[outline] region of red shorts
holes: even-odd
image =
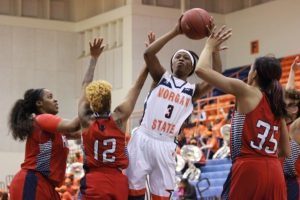
[[[55,190],[54,186],[53,186],[49,183],[47,179],[38,172],[33,172],[35,171],[29,170],[21,169],[14,177],[10,185],[10,190],[9,188],[10,196],[10,200],[42,200],[40,199],[47,200],[60,200],[60,196],[59,195]]]
[[[80,184],[80,190],[79,199],[86,200],[113,200],[111,199],[118,200],[128,200],[128,180],[126,176],[118,169],[112,168],[100,168],[96,170],[91,170],[81,179]]]
[[[228,177],[224,186],[224,190],[222,194],[222,199],[239,200],[254,200],[266,199],[279,200],[287,200],[287,195],[282,167],[278,159],[274,158],[263,158],[241,158],[236,160],[233,164],[232,169]]]

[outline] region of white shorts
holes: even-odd
[[[176,144],[174,143],[174,139],[154,132],[150,132],[141,127],[133,134],[128,145],[129,161],[129,165],[126,171],[128,177],[130,190],[140,190],[145,189],[146,179],[147,175],[149,175],[150,190],[152,194],[159,196],[169,197],[170,193],[166,191],[175,189],[175,169],[176,165],[175,158],[176,154],[175,152]]]

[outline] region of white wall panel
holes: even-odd
[[[40,30],[36,30],[36,35],[35,40],[36,48],[35,52],[36,52],[35,56],[36,62],[36,69],[40,69],[49,70],[55,71],[57,68],[57,53],[55,50],[58,44],[57,40],[56,33],[55,31]]]
[[[76,47],[77,43],[76,41],[77,37],[74,33],[64,32],[57,32],[57,43],[58,45],[56,50],[57,54],[57,64],[58,62],[57,70],[60,71],[67,71],[75,74],[75,64],[76,60],[78,57],[78,55],[76,55]]]
[[[114,69],[113,65],[114,67],[114,57],[113,50],[109,50],[104,52],[105,53],[104,57],[105,55],[106,64],[105,62],[106,70],[106,80],[112,84],[114,89],[114,73],[115,73]]]
[[[97,65],[96,67],[95,78],[103,80],[106,80],[107,79],[106,76],[107,78],[106,73],[107,69],[106,68],[106,55],[105,57],[106,51],[105,51],[100,55],[100,59],[99,57]]]
[[[18,68],[24,68],[28,70],[33,70],[35,67],[36,50],[35,45],[36,29],[27,28],[15,27],[14,27],[12,31],[13,38],[12,45],[13,53],[12,51],[13,59],[13,67]]]
[[[233,29],[233,36],[228,42],[229,50],[227,56],[227,66],[232,67],[244,65],[252,63],[256,57],[270,53],[274,53],[276,57],[281,57],[300,53],[299,39],[300,31],[300,22],[298,12],[299,7],[300,9],[300,0],[289,0],[279,1],[281,0],[263,4],[226,15],[226,24]],[[250,55],[250,41],[259,40],[259,46],[260,50],[259,54]]]
[[[119,47],[114,49],[114,88],[117,89],[121,89],[123,84],[123,57],[122,52],[123,54],[122,47]]]
[[[0,25],[0,61],[1,59],[0,65],[0,69],[11,69],[12,67],[12,62],[13,56],[12,52],[13,48],[12,41],[13,37],[12,34],[12,30],[13,28],[9,26],[6,26]]]

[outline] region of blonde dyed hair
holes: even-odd
[[[98,113],[110,111],[111,93],[112,87],[110,83],[106,81],[101,80],[97,80],[90,83],[86,88],[86,97],[90,104],[90,105],[94,112],[100,112]]]

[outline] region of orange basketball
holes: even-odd
[[[192,39],[201,39],[208,36],[209,34],[209,30],[208,32],[207,26],[210,26],[210,19],[211,17],[207,11],[203,9],[199,8],[194,8],[189,10],[184,13],[181,19],[180,24],[181,29],[186,36]]]

